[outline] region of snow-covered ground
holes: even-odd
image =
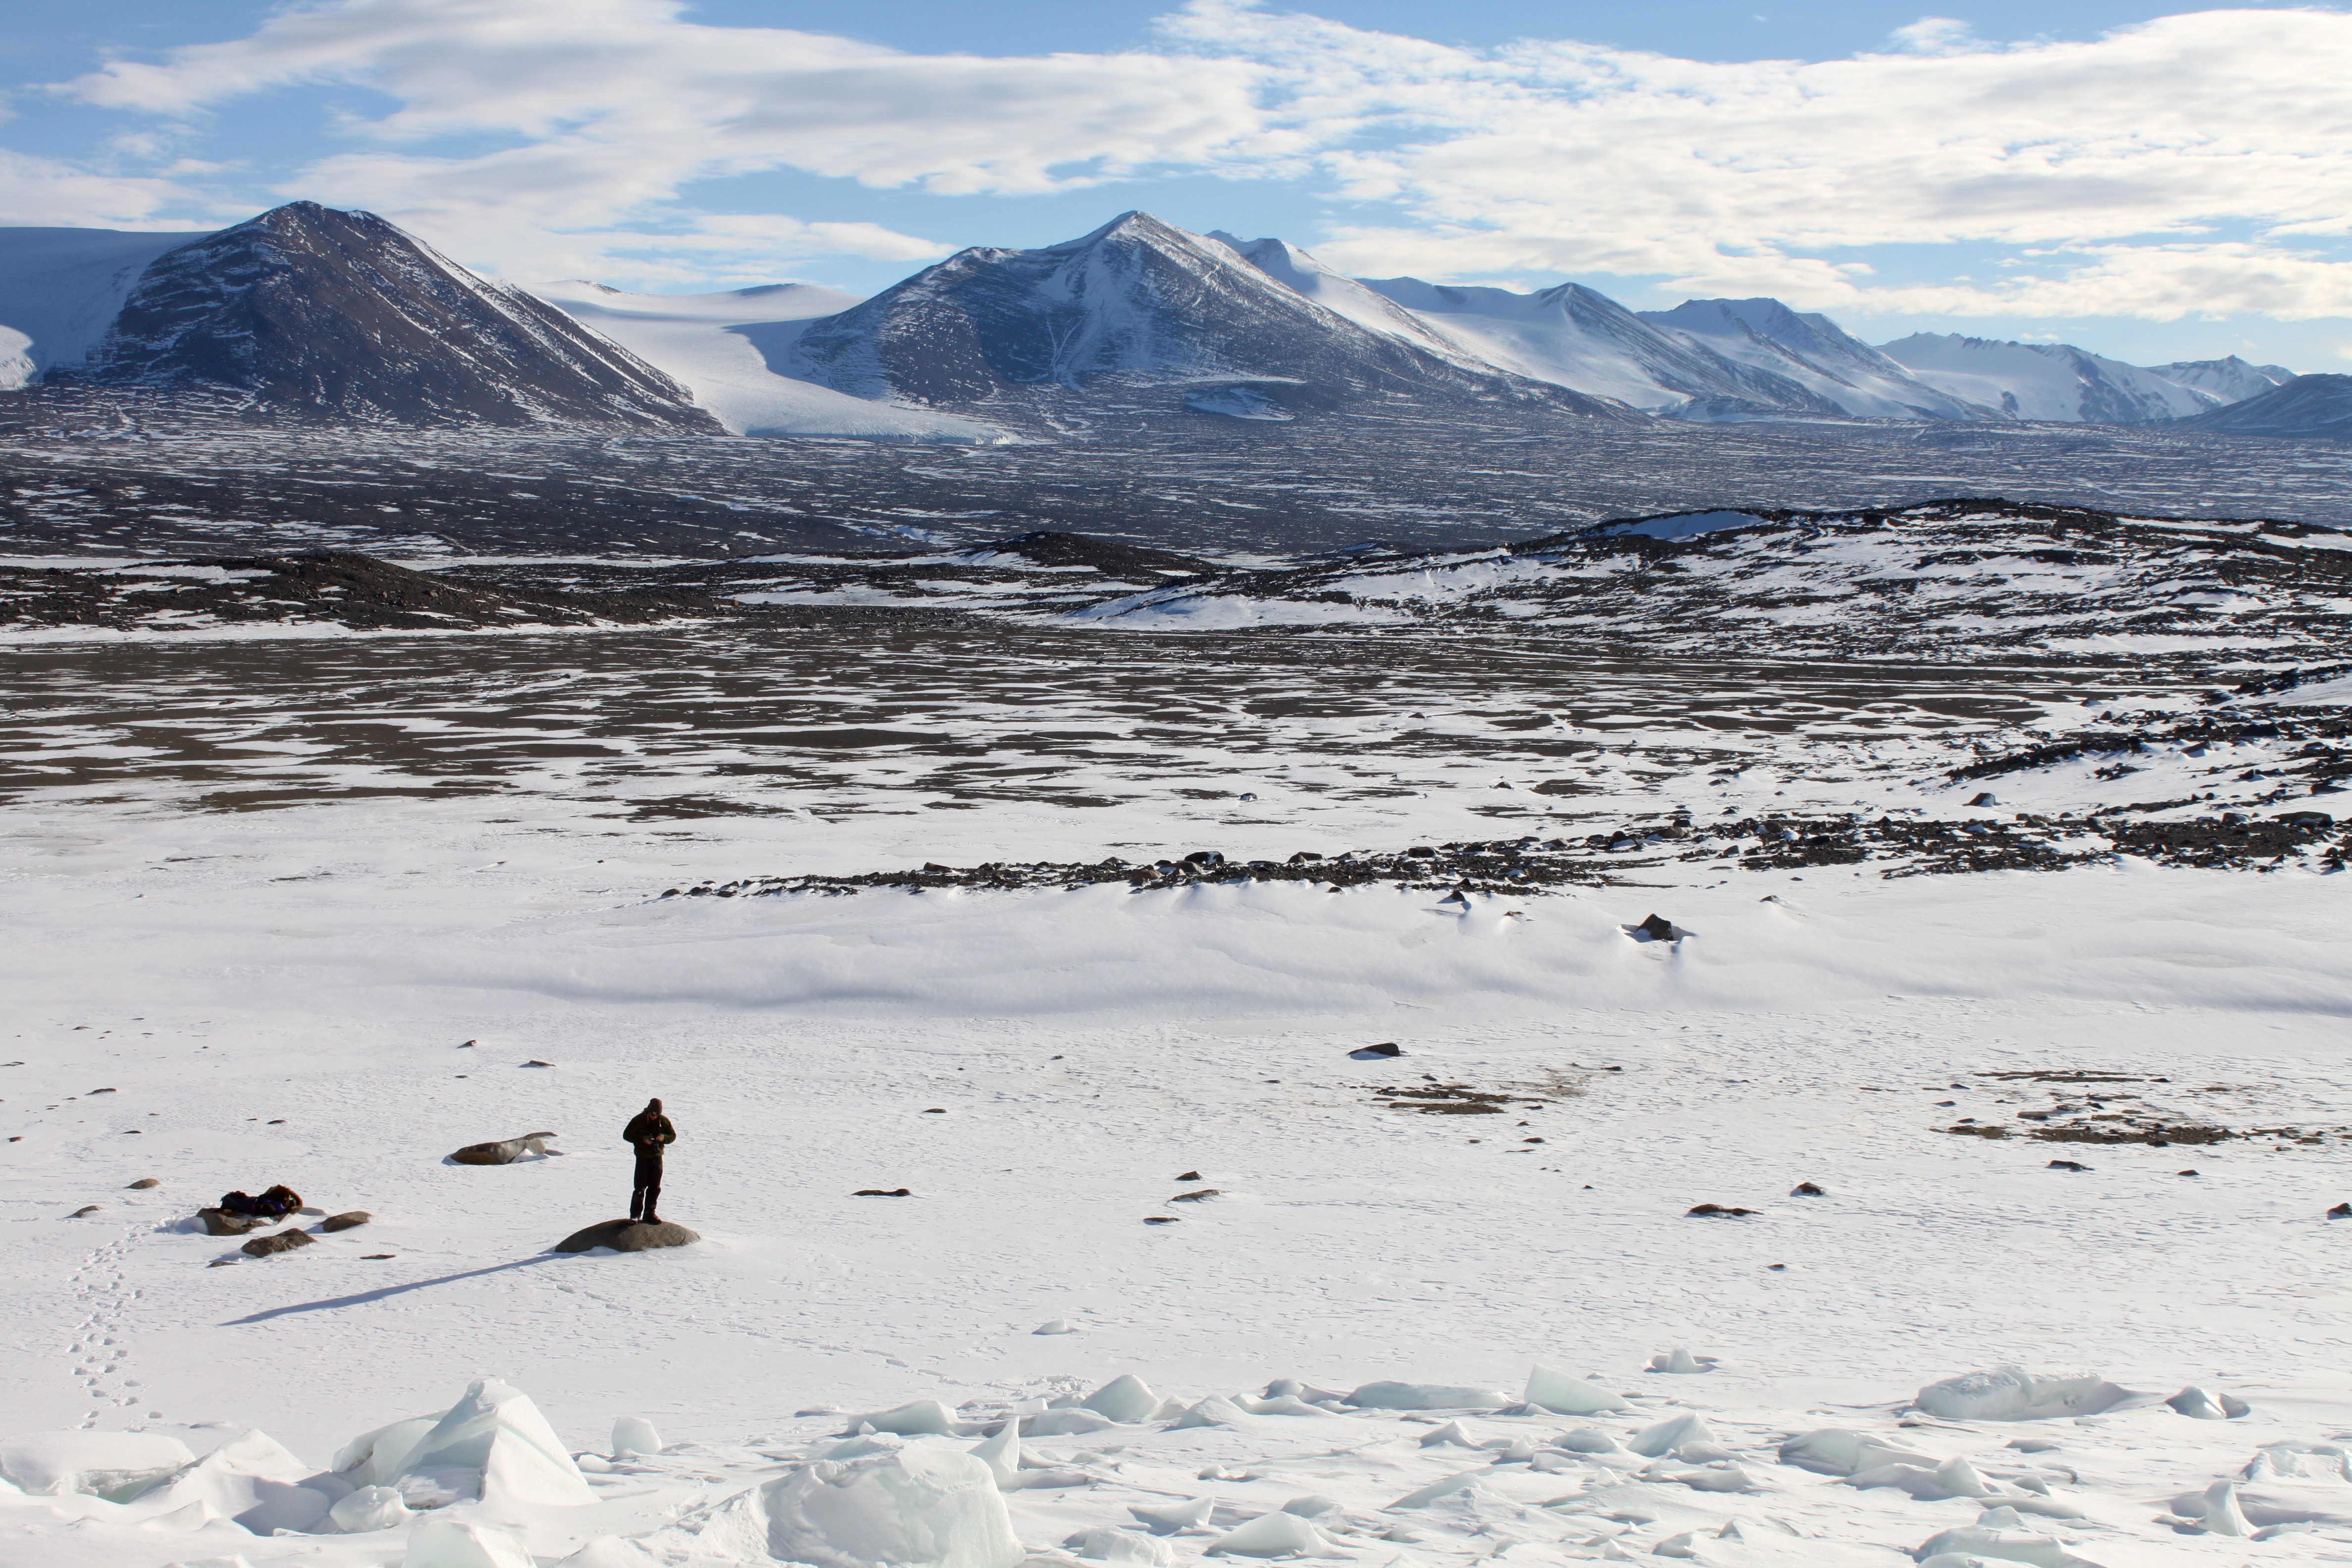
[[[1220,847],[1235,855],[1492,834],[1496,809],[1606,815],[1685,790],[1708,808],[1895,790],[1946,742],[1892,731],[1832,758],[1841,716],[1727,735],[1715,709],[1583,720],[1582,798],[1495,792],[1484,721],[1401,667],[1394,722],[1231,710],[1171,740],[1183,685],[1136,689],[1144,752],[1055,766],[1050,704],[1096,675],[1036,658],[1027,714],[901,648],[902,728],[929,702],[992,757],[1002,788],[852,751],[809,809],[631,811],[548,715],[593,716],[599,686],[557,673],[395,674],[466,721],[362,700],[299,725],[265,681],[216,716],[186,654],[156,654],[134,729],[94,731],[75,679],[44,679],[54,784],[19,792],[0,841],[1,1190],[15,1226],[0,1436],[142,1431],[203,1453],[258,1427],[287,1452],[247,1441],[143,1500],[0,1494],[0,1565],[145,1568],[239,1555],[253,1566],[522,1568],[449,1545],[453,1520],[504,1530],[544,1563],[609,1534],[673,1563],[759,1561],[734,1497],[835,1451],[859,1415],[936,1398],[956,1429],[916,1447],[971,1448],[1017,1405],[1141,1377],[1157,1416],[1101,1426],[1046,1412],[1000,1535],[982,1498],[944,1551],[899,1561],[1014,1568],[1003,1547],[1188,1564],[1247,1521],[1313,1495],[1311,1535],[1276,1520],[1237,1542],[1406,1567],[1681,1554],[1716,1563],[1886,1563],[2005,1506],[1970,1555],[2057,1562],[2040,1534],[2103,1566],[2352,1558],[2352,1486],[2326,1457],[2263,1462],[2336,1479],[2250,1479],[2222,1531],[2305,1516],[2318,1528],[2259,1542],[2180,1526],[2264,1447],[2352,1435],[2338,1203],[2352,1102],[2339,1040],[2352,996],[2340,876],[2169,870],[2128,860],[2057,874],[1882,879],[1867,865],[1768,872],[1664,861],[1637,885],[1512,900],[1282,885],[660,900],[667,886],[756,872]],[[346,1534],[315,1513],[360,1473],[301,1489],[361,1433],[446,1408],[485,1376],[528,1393],[568,1453],[610,1456],[615,1417],[648,1417],[671,1448],[586,1475],[583,1505],[557,1461],[467,1499],[462,1472],[400,1481],[438,1510]],[[2010,1363],[2250,1405],[2242,1419],[2196,1420],[2161,1404],[2017,1424],[1900,1415],[1925,1384]],[[555,1240],[621,1210],[629,1174],[619,1126],[651,1094],[680,1126],[663,1209],[704,1239],[674,1252],[552,1256]],[[371,1223],[257,1260],[193,1226],[197,1205],[278,1182]],[[669,749],[651,710],[632,719],[633,788],[742,798],[741,736]],[[1898,1449],[1869,1487],[1780,1460],[1785,1437],[1829,1427]],[[2246,1133],[2208,1145],[2037,1142],[2056,1111]],[[1626,1399],[1610,1415],[1496,1414],[1540,1364]],[[1675,722],[1757,752],[1737,778],[1662,775]],[[1457,1386],[1466,1415],[1313,1404],[1383,1379]],[[499,780],[492,793],[399,794],[399,770],[476,751]],[[848,1491],[971,1471],[919,1453],[823,1473]],[[558,1152],[500,1168],[448,1164],[459,1145],[545,1130]],[[1502,1113],[1427,1114],[1394,1089],[1507,1094]],[[2089,762],[2000,784],[2054,810]],[[1686,1414],[1706,1422],[1646,1454],[1599,1444]],[[412,735],[372,766],[303,735]],[[1307,1400],[1171,1420],[1210,1395],[1254,1402],[1284,1378]],[[71,1452],[36,1438],[0,1461],[33,1485]],[[1198,1524],[1154,1535],[1129,1510],[1204,1501]],[[746,644],[732,679],[810,679]],[[1716,1362],[1699,1374],[1643,1370],[1678,1345]],[[1335,787],[1398,746],[1385,789]],[[1623,929],[1655,912],[1689,934],[1643,942]],[[581,1568],[640,1562],[608,1544]]]
[[[682,383],[731,433],[757,437],[830,436],[987,445],[1008,438],[992,426],[951,415],[852,397],[816,384],[779,374],[770,365],[783,356],[800,325],[853,306],[860,297],[813,284],[791,283],[699,295],[635,295],[583,280],[529,284],[526,291],[574,317]]]

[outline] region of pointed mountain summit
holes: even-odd
[[[210,385],[248,392],[262,405],[307,417],[435,426],[582,424],[718,434],[722,427],[677,383],[541,300],[469,272],[379,216],[299,201],[165,252],[147,266],[85,364],[51,376],[116,385],[180,388]]]
[[[837,315],[810,323],[771,362],[780,370],[857,396],[963,407],[1062,394],[1167,386],[1190,388],[1183,401],[1195,410],[1263,418],[1386,401],[1503,404],[1624,419],[1633,416],[1620,405],[1488,367],[1468,364],[1400,336],[1371,330],[1259,270],[1229,245],[1181,231],[1147,214],[1132,211],[1079,239],[1036,249],[970,248]]]

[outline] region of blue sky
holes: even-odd
[[[2352,116],[2339,85],[2352,71],[2352,18],[2336,9],[2262,5],[2200,12],[2135,4],[1769,6],[1664,0],[1643,6],[1499,0],[1466,6],[1340,0],[1294,12],[1235,1],[1028,0],[1009,6],[876,0],[848,9],[759,0],[333,0],[304,5],[117,0],[103,6],[22,8],[1,45],[0,223],[204,229],[296,195],[384,212],[472,264],[514,277],[581,276],[666,292],[800,278],[869,291],[963,244],[1045,244],[1139,206],[1188,227],[1283,236],[1350,271],[1538,287],[1574,278],[1644,309],[1696,296],[1771,294],[1831,314],[1874,342],[1919,329],[2065,342],[2143,363],[2236,353],[2307,371],[2345,369],[2352,352]]]

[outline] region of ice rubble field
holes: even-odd
[[[2339,878],[2115,868],[1898,881],[1689,869],[1691,885],[1451,905],[1425,894],[1275,888],[652,901],[664,885],[790,861],[798,834],[877,864],[903,826],[717,819],[686,841],[633,826],[561,833],[566,809],[504,799],[197,815],[90,804],[21,807],[4,845],[0,1172],[15,1242],[0,1386],[0,1565],[110,1568],[209,1562],[466,1568],[788,1561],[1013,1568],[1025,1559],[1171,1563],[1291,1553],[1382,1567],[1656,1557],[1727,1563],[2352,1562],[2352,1485],[2329,1445],[2352,1437],[2342,1272],[2343,1018],[2352,1007]],[[2324,1140],[2084,1147],[1944,1134],[1956,1115],[2007,1121],[2049,1091],[1991,1074],[2041,1069],[2158,1077],[2226,1126],[2307,1128]],[[619,1123],[652,1093],[680,1124],[663,1208],[705,1239],[667,1253],[549,1255],[557,1238],[619,1211],[628,1177]],[[263,1260],[191,1226],[198,1205],[277,1181],[373,1223]],[[1917,1394],[1942,1379],[2005,1366],[2099,1376],[2142,1398],[2012,1422]],[[1374,1099],[1426,1079],[1528,1092],[1517,1116],[1425,1116]],[[1047,816],[967,812],[938,852],[971,858],[995,836],[1064,853]],[[445,1163],[459,1144],[548,1129],[560,1153],[500,1168]],[[1656,910],[1695,935],[1636,943],[1621,928]],[[1353,1406],[1330,1400],[1385,1381],[1439,1387]],[[1459,832],[1442,797],[1405,829]],[[1746,1218],[1685,1217],[1701,1202],[1757,1210]]]

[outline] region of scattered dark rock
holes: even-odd
[[[1179,1223],[1179,1216],[1147,1216],[1142,1223],[1149,1225],[1160,1225]]]
[[[902,1187],[898,1189],[861,1189],[855,1192],[853,1195],[865,1196],[904,1197],[913,1195],[908,1188]]]
[[[2352,1219],[2352,1202],[2340,1203],[2326,1211],[2326,1217],[2330,1219]]]
[[[92,1095],[102,1094],[110,1094],[119,1092],[116,1089],[109,1087],[91,1089],[86,1092]]]
[[[1203,1179],[1201,1173],[1196,1170],[1181,1173],[1175,1180],[1179,1182],[1195,1182]]]
[[[322,1222],[320,1228],[323,1232],[335,1233],[366,1225],[372,1220],[372,1215],[367,1211],[349,1211],[328,1217]]]
[[[2134,1124],[2128,1121],[2098,1123],[2080,1122],[2039,1126],[2030,1130],[2027,1135],[2038,1141],[2105,1144],[2138,1143],[2158,1148],[2178,1144],[2213,1144],[2240,1136],[2225,1128],[2199,1124]]]
[[[1712,1203],[1702,1203],[1686,1211],[1686,1217],[1699,1216],[1746,1217],[1757,1212],[1747,1208],[1723,1205]]]
[[[1672,942],[1681,934],[1672,923],[1655,913],[1652,913],[1637,925],[1626,927],[1629,934],[1640,933],[1643,940],[1657,942]]]
[[[527,1153],[544,1156],[548,1152],[543,1141],[558,1136],[554,1133],[542,1131],[507,1140],[465,1146],[447,1157],[456,1163],[473,1165],[501,1165],[514,1162]]]
[[[1127,574],[1200,574],[1212,570],[1207,563],[1193,557],[1151,548],[1141,548],[1081,533],[1038,531],[983,545],[983,552],[1012,553],[1045,567],[1085,566],[1113,575]]]
[[[1348,1053],[1352,1059],[1363,1060],[1395,1058],[1402,1055],[1401,1047],[1394,1042],[1373,1045],[1351,1050]]]
[[[2076,1162],[2060,1159],[2053,1159],[2048,1163],[2048,1168],[2075,1172],[2089,1172],[2092,1168]]]
[[[2307,853],[2335,861],[2352,852],[2352,833],[2339,834],[2328,814],[2296,810],[2259,821],[2235,812],[2183,820],[2133,821],[2122,816],[2197,804],[2184,800],[2137,805],[2084,818],[2021,816],[2008,822],[1865,818],[1857,813],[1811,818],[1772,813],[1693,829],[1684,818],[1574,838],[1520,838],[1237,863],[1210,850],[1137,867],[1113,857],[1092,862],[990,862],[962,869],[929,862],[919,870],[749,878],[671,890],[681,896],[768,896],[851,893],[873,888],[1049,888],[1124,883],[1139,893],[1206,883],[1292,881],[1342,890],[1364,886],[1444,891],[1448,896],[1543,894],[1597,885],[1628,884],[1660,859],[1712,860],[1733,856],[1748,870],[1795,870],[1881,861],[1884,877],[2054,868],[2106,861],[2118,853],[2168,865],[2243,868]],[[2087,751],[2136,744],[2126,738],[2077,736],[2056,748],[2039,748],[1960,770],[1954,776],[2050,765]],[[1643,940],[1676,940],[1690,933],[1656,916],[1628,931]],[[2328,764],[2352,782],[2352,751]]]
[[[89,1205],[76,1211],[70,1217],[87,1217],[102,1212],[102,1205]]]
[[[532,1058],[521,1065],[527,1068],[551,1068],[555,1064]]]
[[[1196,1191],[1177,1194],[1171,1198],[1170,1202],[1197,1202],[1221,1195],[1219,1189],[1204,1188]]]
[[[243,1235],[270,1221],[260,1215],[234,1214],[221,1208],[205,1208],[198,1211],[198,1217],[205,1226],[206,1234],[210,1236],[236,1236]]]
[[[232,1266],[239,1260],[232,1258],[212,1260],[207,1264],[207,1268],[215,1268]]]
[[[1826,1195],[1824,1190],[1813,1182],[1808,1180],[1801,1182],[1791,1191],[1791,1196],[1816,1196]]]
[[[946,1114],[945,1108],[929,1108],[921,1113],[928,1114]]]
[[[1977,808],[1992,806],[2000,804],[1997,796],[1990,792],[1980,792],[1968,803],[1970,807]]]
[[[313,1244],[315,1238],[306,1232],[299,1229],[289,1229],[268,1236],[253,1237],[245,1242],[240,1249],[248,1256],[259,1258],[289,1251]]]
[[[158,1187],[162,1184],[157,1178],[142,1178],[129,1184],[128,1190],[147,1190]]]
[[[1782,1263],[1777,1263],[1772,1265],[1767,1266],[1769,1270],[1777,1271],[1781,1271],[1786,1269],[1788,1266]]]
[[[1475,1089],[1465,1084],[1444,1084],[1432,1081],[1412,1086],[1374,1088],[1370,1092],[1376,1097],[1374,1103],[1383,1108],[1410,1110],[1428,1114],[1454,1115],[1469,1114],[1503,1114],[1513,1106],[1553,1103],[1549,1099],[1526,1093]]]
[[[688,1245],[700,1239],[698,1234],[684,1226],[668,1222],[654,1223],[615,1218],[583,1228],[556,1244],[550,1250],[563,1253],[583,1253],[601,1247],[625,1253]]]
[[[374,1255],[362,1255],[363,1260],[390,1260],[396,1255],[383,1254],[376,1254]]]
[[[2177,1173],[2178,1175],[2184,1177],[2193,1177],[2198,1176],[2201,1173],[2196,1169],[2186,1169]]]

